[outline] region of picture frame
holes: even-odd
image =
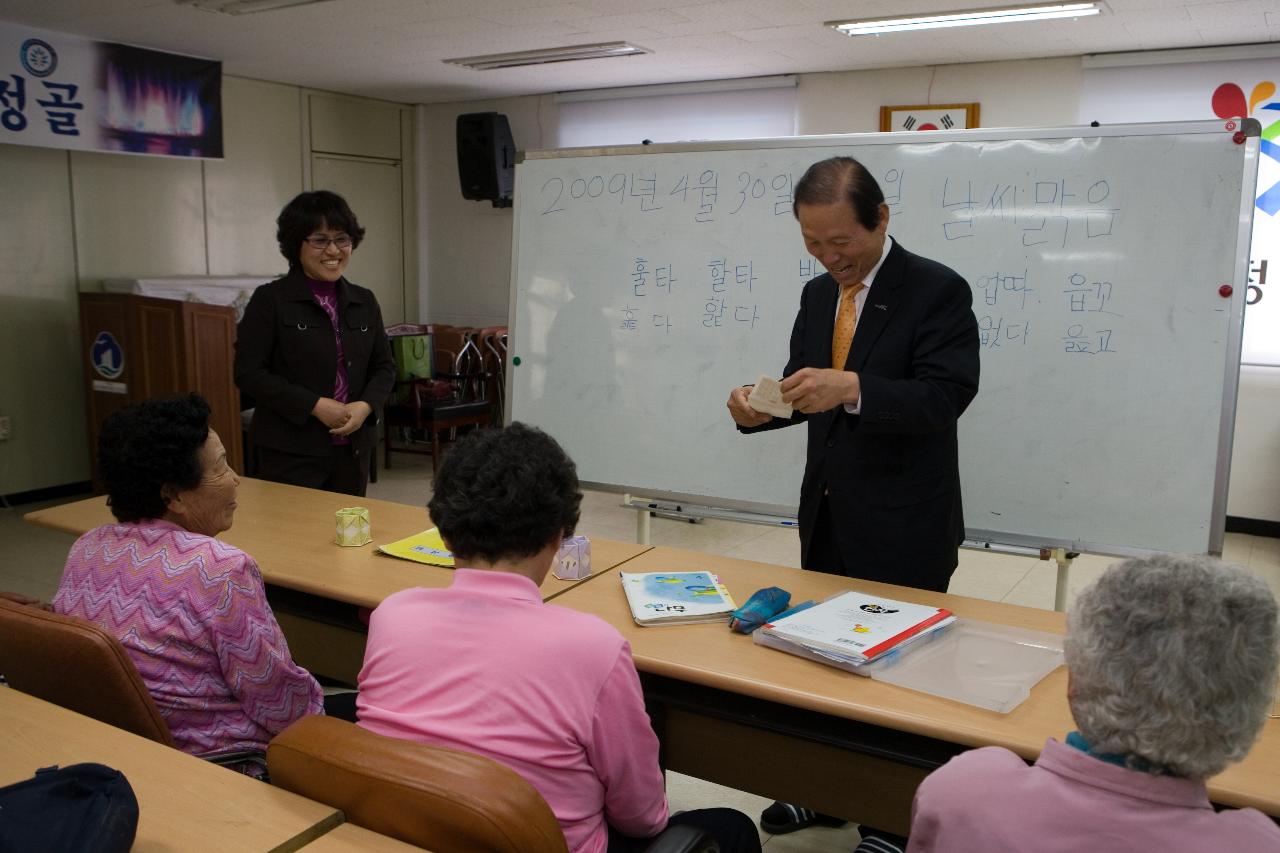
[[[880,107],[880,131],[947,130],[971,129],[979,126],[980,106],[978,102],[966,103],[912,105],[889,105]]]

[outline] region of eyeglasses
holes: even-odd
[[[305,243],[316,250],[325,251],[331,243],[340,250],[345,250],[351,248],[353,244],[351,237],[345,234],[341,234],[331,238],[320,235],[313,235],[305,238]]]

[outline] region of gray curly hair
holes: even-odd
[[[1117,563],[1078,596],[1069,615],[1065,651],[1070,678],[1069,703],[1076,725],[1094,750],[1125,756],[1130,767],[1199,780],[1207,779],[1246,755],[1266,720],[1275,689],[1280,653],[1276,599],[1263,581],[1243,569],[1201,556],[1160,555]]]

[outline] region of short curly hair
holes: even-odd
[[[574,463],[554,439],[535,427],[516,422],[501,429],[479,429],[463,438],[445,455],[434,478],[433,495],[428,504],[430,515],[460,565],[479,557],[490,563],[533,556],[553,542],[572,535],[579,519],[582,496]]]
[[[277,239],[280,251],[292,269],[300,266],[301,247],[306,238],[322,227],[345,232],[351,237],[353,249],[359,246],[365,234],[365,229],[360,226],[354,213],[342,196],[328,190],[316,190],[302,193],[294,197],[282,210],[277,219]]]
[[[1078,596],[1069,615],[1065,650],[1070,679],[1069,705],[1078,728],[1094,750],[1124,756],[1129,767],[1199,780],[1206,779],[1245,756],[1264,724],[1273,698],[1280,656],[1276,599],[1263,581],[1246,570],[1207,557],[1164,554],[1117,563]]]
[[[98,465],[100,478],[106,490],[108,505],[116,519],[123,523],[164,517],[167,507],[164,491],[166,486],[178,491],[196,489],[204,476],[199,454],[209,435],[210,407],[203,397],[195,393],[184,396],[151,399],[113,412],[103,423],[98,439]]]

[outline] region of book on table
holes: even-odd
[[[623,587],[634,621],[642,626],[726,621],[736,606],[727,590],[716,575],[706,571],[688,572],[659,572],[641,573],[619,572]]]
[[[453,554],[448,550],[437,528],[432,528],[420,533],[378,547],[379,552],[393,557],[445,568],[455,568]]]
[[[840,662],[856,667],[876,660],[904,646],[911,641],[950,625],[956,618],[944,608],[908,603],[846,590],[814,606],[762,626],[760,644],[795,652],[787,646],[796,646],[828,662]]]

